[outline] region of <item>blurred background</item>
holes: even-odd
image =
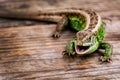
[[[8,19],[0,18],[0,80],[119,80],[120,78],[120,0],[0,0],[0,9],[5,8],[13,9],[27,7],[26,5],[32,6],[31,7],[31,9],[35,10],[39,8],[41,9],[52,8],[58,8],[56,9],[65,8],[69,8],[73,7],[78,8],[92,9],[97,12],[99,13],[102,18],[102,19],[106,24],[106,37],[104,41],[111,43],[113,45],[113,49],[112,62],[110,63],[102,63],[97,59],[102,55],[98,53],[100,52],[96,52],[87,57],[65,57],[61,54],[63,50],[64,52],[66,45],[67,42],[75,37],[75,32],[68,30],[64,31],[62,35],[59,39],[53,39],[51,36],[55,29],[56,25],[57,24],[46,23],[37,21],[25,20]]]

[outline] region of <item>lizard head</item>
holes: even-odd
[[[83,30],[85,31],[81,31],[77,32],[76,37],[75,50],[76,53],[80,55],[81,53],[81,55],[84,54],[89,54],[93,52],[98,48],[99,44],[95,35],[91,30]]]

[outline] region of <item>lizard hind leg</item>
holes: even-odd
[[[55,38],[59,38],[62,31],[64,29],[68,22],[68,18],[65,16],[62,17],[62,18],[58,23],[56,27],[56,29],[54,33],[53,34],[54,39]]]
[[[112,54],[112,45],[111,45],[108,43],[101,43],[100,46],[100,48],[105,49],[105,51],[103,55],[103,56],[100,57],[100,60],[103,62],[107,62],[105,61],[110,62],[111,59],[110,58]]]

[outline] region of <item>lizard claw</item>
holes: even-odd
[[[71,53],[66,52],[68,51],[63,51],[62,54],[64,55],[71,56],[75,55],[75,52]]]
[[[63,51],[62,53],[63,55],[67,55],[67,51]]]
[[[102,56],[98,59],[100,59],[100,61],[105,62],[110,62],[111,60],[111,59],[107,57]]]
[[[59,38],[60,37],[60,33],[59,32],[55,32],[53,35],[54,38]]]

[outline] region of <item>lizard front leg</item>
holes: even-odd
[[[64,50],[63,52],[64,56],[66,54],[70,56],[73,55],[75,55],[75,46],[76,40],[70,40],[67,44],[65,52]]]
[[[62,18],[58,23],[56,27],[56,29],[53,35],[54,38],[59,38],[62,31],[67,24],[68,22],[68,18],[65,16],[62,17]]]
[[[101,43],[100,46],[100,48],[105,49],[103,56],[100,57],[100,60],[104,62],[107,61],[109,62],[110,60],[110,58],[112,54],[112,46],[108,43]]]

